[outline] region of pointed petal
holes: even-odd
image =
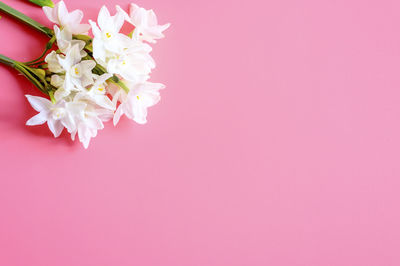
[[[41,112],[31,118],[26,122],[26,125],[29,126],[40,125],[45,123],[47,119],[47,113],[45,112]]]
[[[98,22],[99,27],[103,30],[109,27],[111,25],[107,25],[108,21],[109,23],[110,14],[106,6],[103,5],[99,12],[98,17],[97,24]]]
[[[115,32],[119,32],[123,25],[125,21],[125,16],[123,12],[120,12],[118,11],[113,18],[114,28],[113,28]]]
[[[147,108],[141,105],[137,104],[135,106],[134,104],[133,111],[134,115],[133,120],[139,124],[146,124],[147,122],[146,118],[147,116]]]
[[[111,100],[106,96],[103,96],[99,95],[96,100],[96,103],[100,106],[107,109],[114,110],[115,110],[115,106]]]
[[[123,14],[125,20],[128,21],[130,20],[129,16],[126,11],[122,9],[119,5],[116,5],[116,9],[118,13],[119,12]]]
[[[63,1],[59,1],[57,5],[57,18],[60,22],[61,25],[64,26],[66,25],[65,21],[68,16],[68,11],[64,2]]]
[[[123,115],[122,104],[121,104],[116,111],[114,115],[113,122],[113,123],[115,127],[118,123],[122,115]]]
[[[80,62],[81,60],[81,56],[79,48],[79,46],[80,45],[76,44],[73,46],[72,47],[70,51],[70,54],[69,55],[71,58],[72,65],[71,66],[76,64]]]
[[[96,66],[96,62],[93,60],[82,60],[80,63],[80,64],[84,70],[85,71],[90,71]]]
[[[49,110],[52,105],[51,101],[48,100],[48,99],[41,97],[29,95],[25,95],[31,105],[36,111],[40,112]]]
[[[76,129],[76,125],[74,120],[70,114],[68,114],[61,120],[63,121],[61,121],[64,127],[67,128],[68,132],[72,132]]]
[[[90,20],[89,19],[89,23],[90,23],[93,34],[96,37],[100,37],[101,33],[100,29],[98,27],[94,21]]]
[[[157,18],[153,10],[149,10],[147,13],[147,15],[148,21],[147,21],[149,26],[154,26],[158,24]]]
[[[71,12],[70,12],[67,17],[66,19],[68,24],[78,24],[82,21],[83,17],[83,12],[80,10],[75,10]]]
[[[72,26],[70,26],[70,29],[73,34],[85,34],[90,30],[91,26],[88,24],[72,24]]]
[[[139,6],[135,5],[137,4],[131,3],[129,7],[129,11],[131,18],[135,12],[139,9]]]
[[[59,120],[49,119],[47,122],[48,126],[50,130],[53,134],[55,138],[59,137],[64,127],[63,126]]]
[[[76,134],[77,133],[77,129],[75,129],[75,130],[71,132],[71,138],[74,142]]]
[[[80,141],[83,145],[85,149],[87,149],[89,145],[91,137],[91,133],[88,127],[84,125],[80,124],[78,127],[78,136]]]
[[[42,9],[46,16],[50,21],[54,23],[59,24],[59,22],[56,15],[55,8],[51,8],[51,7],[44,6],[43,8],[42,6]]]

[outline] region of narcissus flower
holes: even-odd
[[[140,84],[136,84],[131,87],[129,93],[127,93],[123,90],[119,90],[114,96],[114,102],[119,101],[121,102],[115,113],[113,120],[114,126],[118,123],[122,115],[124,114],[130,119],[140,124],[144,124],[147,123],[147,108],[148,108],[158,103],[160,99],[160,95],[159,90],[165,88],[164,84],[147,82]]]
[[[157,18],[153,10],[147,10],[132,3],[129,10],[129,16],[117,5],[117,9],[124,13],[126,20],[130,23],[136,27],[133,33],[133,37],[152,43],[156,43],[156,40],[164,37],[163,31],[167,29],[170,25],[169,23],[163,25],[159,25]]]
[[[85,57],[87,54],[84,50],[84,48],[86,44],[84,41],[80,40],[74,40],[72,37],[72,33],[68,31],[69,30],[65,28],[61,30],[60,31],[60,27],[54,26],[54,33],[56,37],[57,45],[60,51],[65,54],[66,53],[75,45],[78,45],[80,52],[81,57]]]
[[[100,107],[110,110],[115,110],[115,106],[110,99],[106,94],[107,93],[106,88],[107,85],[106,80],[107,80],[112,77],[112,75],[107,73],[100,76],[96,76],[94,84],[87,90],[84,90],[80,92],[75,96],[75,100],[85,100],[92,103],[97,105]]]
[[[0,54],[0,62],[13,67],[26,77],[42,92],[48,96],[50,100],[42,97],[25,95],[30,104],[38,113],[25,123],[29,126],[47,124],[54,137],[58,137],[65,127],[74,141],[77,135],[79,140],[86,149],[92,138],[97,136],[98,131],[104,128],[104,122],[112,120],[115,126],[123,115],[140,124],[146,124],[148,108],[158,103],[160,99],[159,89],[165,88],[163,84],[149,82],[150,75],[156,64],[151,55],[152,47],[148,44],[164,37],[163,32],[170,24],[158,25],[156,16],[152,10],[146,10],[134,4],[130,5],[129,15],[117,5],[113,16],[104,5],[99,11],[97,22],[89,21],[90,24],[81,24],[83,17],[83,13],[80,9],[69,12],[64,2],[60,1],[53,7],[43,7],[43,11],[50,21],[56,24],[52,30],[31,19],[0,2],[0,11],[5,11],[50,37],[43,54],[35,60],[26,63],[18,62]],[[135,27],[131,34],[125,34],[120,31],[126,21]],[[49,0],[33,0],[40,5]],[[93,38],[87,34],[92,27]]]
[[[81,60],[81,55],[80,50],[78,45],[74,45],[70,50],[68,50],[65,56],[61,55],[57,55],[58,61],[62,68],[65,76],[63,86],[66,91],[79,91],[83,90],[87,86],[93,84],[93,77],[92,70],[96,65],[95,61],[91,60]]]
[[[49,129],[53,133],[54,137],[58,137],[61,133],[63,131],[64,127],[68,129],[69,132],[76,130],[76,126],[75,117],[79,116],[83,111],[86,105],[83,103],[79,103],[60,101],[54,104],[50,101],[45,98],[36,96],[26,95],[29,102],[34,109],[39,112],[39,113],[27,121],[26,124],[30,126],[43,124],[47,122]]]
[[[45,6],[43,8],[44,13],[50,21],[60,26],[69,30],[73,34],[80,34],[88,32],[91,26],[87,24],[80,24],[83,18],[83,12],[80,10],[75,10],[69,13],[64,2],[60,1],[53,8]]]
[[[88,104],[85,109],[81,116],[78,117],[76,122],[77,126],[76,129],[71,132],[71,140],[75,140],[76,133],[78,133],[79,141],[83,144],[84,148],[88,148],[91,138],[97,137],[97,131],[103,129],[104,127],[103,121],[108,121],[112,116],[113,112],[109,110],[105,109],[97,108],[95,106]]]
[[[124,16],[122,12],[118,12],[113,16],[111,16],[107,8],[103,5],[99,13],[97,22],[99,26],[99,28],[94,21],[89,20],[90,25],[91,24],[94,37],[93,42],[93,55],[96,60],[98,60],[105,65],[107,60],[107,56],[116,56],[122,53],[125,49],[129,47],[130,39],[129,37],[119,32],[124,22]]]

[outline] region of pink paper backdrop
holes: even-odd
[[[142,127],[124,118],[116,129],[109,122],[86,150],[63,134],[60,139],[53,139],[46,127],[27,128],[23,123],[35,113],[24,98],[23,94],[41,95],[25,79],[6,67],[0,66],[1,93],[0,107],[0,266],[263,266],[267,265],[282,266],[353,266],[400,265],[400,192],[400,74],[400,1],[330,0],[266,0],[231,1],[141,0],[137,4],[155,9],[161,22],[172,22],[172,27],[166,32],[167,38],[156,44],[153,55],[158,64],[152,80],[166,84],[161,103],[150,109],[149,123]],[[29,60],[40,54],[47,39],[4,16],[0,21],[0,52],[20,60]],[[85,9],[87,19],[94,19],[102,4],[128,6],[128,0],[67,1],[68,7]],[[21,0],[3,0],[45,24],[41,10]]]

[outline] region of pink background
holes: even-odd
[[[25,79],[6,67],[0,66],[1,93],[0,107],[0,266],[132,266],[285,266],[332,265],[351,266],[400,265],[400,191],[400,74],[400,1],[332,0],[259,0],[237,1],[139,0],[138,4],[155,10],[161,22],[172,22],[172,27],[166,32],[167,38],[156,44],[153,55],[159,65],[151,80],[167,84],[161,103],[150,109],[148,125],[140,126],[124,118],[116,129],[109,122],[86,150],[63,134],[60,139],[53,139],[47,127],[25,127],[24,122],[35,114],[23,94],[41,95]],[[18,60],[29,60],[40,54],[47,39],[3,16],[0,22],[0,52]],[[85,9],[87,19],[94,19],[102,4],[128,6],[128,0],[101,0],[95,1],[67,0],[68,7]],[[4,0],[9,4],[48,25],[40,10],[23,1]]]

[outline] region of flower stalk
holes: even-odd
[[[0,2],[0,11],[1,11],[24,23],[30,26],[40,32],[50,37],[52,37],[54,33],[53,32],[52,30],[48,28],[36,21],[22,13],[7,5],[1,1]]]
[[[54,7],[54,3],[50,0],[29,0],[30,2],[42,7],[45,6],[52,7],[52,8]]]
[[[10,58],[0,54],[0,62],[11,67],[15,69],[24,76],[34,85],[42,92],[47,95],[49,95],[49,91],[53,90],[52,89],[45,79],[45,71],[41,69],[32,68],[25,64],[21,62],[16,61]]]
[[[25,62],[27,65],[32,65],[36,63],[43,58],[46,54],[52,47],[55,41],[56,41],[56,37],[54,34],[46,45],[45,48],[45,49],[41,55],[36,59],[31,61]]]

